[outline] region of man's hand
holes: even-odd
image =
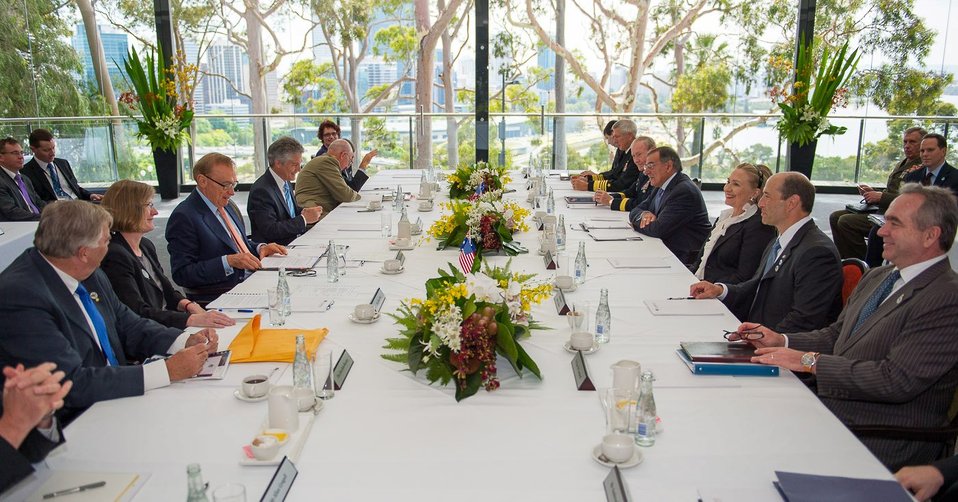
[[[649,211],[645,211],[640,215],[639,224],[640,229],[644,228],[656,220],[656,215]]]
[[[220,328],[235,325],[235,320],[226,315],[221,312],[215,311],[205,311],[201,313],[194,313],[188,317],[186,325],[190,327],[205,327]]]
[[[738,327],[735,333],[729,335],[728,340],[733,341],[744,339],[739,334],[761,333],[763,337],[755,339],[750,339],[753,337],[746,337],[750,343],[758,348],[775,347],[784,347],[785,343],[785,337],[774,331],[757,323],[745,322]]]
[[[188,347],[176,353],[165,361],[169,376],[170,382],[180,381],[192,377],[199,373],[208,357],[207,349],[207,345],[203,343],[199,343]]]
[[[210,328],[206,328],[195,333],[189,336],[186,342],[185,346],[189,348],[195,345],[205,345],[208,353],[212,354],[217,351],[218,335],[214,329]]]
[[[313,206],[315,207],[303,208],[302,213],[307,224],[314,224],[319,221],[322,215],[323,211],[322,206]]]
[[[608,192],[602,191],[597,191],[594,196],[594,200],[600,205],[609,206],[611,205],[612,197]]]
[[[689,295],[697,299],[706,299],[717,298],[723,292],[723,288],[721,286],[705,281],[700,281],[691,285]]]
[[[95,193],[91,193],[90,196],[90,200],[95,202],[102,201],[104,195]]]
[[[571,183],[574,190],[584,191],[588,189],[588,180],[585,176],[573,179],[572,178]]]
[[[880,201],[882,196],[882,192],[873,190],[865,192],[862,196],[863,198],[868,204],[874,204]]]
[[[577,175],[572,177],[581,177],[592,176],[596,175],[596,173],[590,170],[586,170],[581,172]]]
[[[360,163],[359,168],[361,170],[365,170],[371,162],[373,158],[378,155],[378,149],[373,149],[364,156]]]
[[[805,372],[807,371],[801,362],[802,357],[806,352],[780,347],[766,347],[755,350],[757,355],[751,358],[751,362],[769,365],[773,365],[796,372]],[[760,342],[764,339],[756,341]]]
[[[275,243],[270,243],[264,245],[260,247],[259,251],[260,259],[276,254],[287,255],[287,248],[279,244]]]
[[[4,384],[3,397],[3,414],[0,418],[0,435],[16,449],[35,426],[48,427],[52,424],[52,413],[64,405],[63,400],[72,387],[72,382],[60,383],[65,375],[63,371],[52,372],[57,366],[53,363],[44,363],[26,371],[21,364],[15,368],[5,367],[2,372],[7,379]]]
[[[875,191],[872,187],[866,184],[860,184],[858,185],[859,193],[863,195],[866,194],[864,193]]]
[[[938,492],[944,483],[944,479],[942,473],[936,468],[930,465],[925,466],[905,467],[899,470],[895,475],[898,482],[907,490],[914,494],[915,498],[921,502],[928,500]]]
[[[235,253],[237,254],[227,255],[227,262],[233,269],[252,270],[257,270],[261,268],[261,263],[256,257],[248,253]]]

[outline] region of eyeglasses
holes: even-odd
[[[339,134],[335,132],[327,132],[322,135],[323,138],[327,138],[331,137],[335,138],[339,136]]]
[[[752,341],[761,339],[764,337],[764,333],[757,331],[742,331],[744,332],[723,330],[724,334],[724,339],[732,341],[737,341],[735,340],[730,340],[730,336],[734,334],[738,336],[738,340]]]
[[[224,189],[229,190],[233,190],[238,186],[238,182],[232,182],[226,183],[220,182],[212,178],[207,175],[203,174],[204,177],[211,181],[215,183]]]
[[[24,156],[24,151],[22,150],[18,150],[14,151],[8,151],[0,152],[1,153],[5,155]]]
[[[155,206],[153,202],[152,201],[144,204],[143,205],[144,208],[155,209]]]

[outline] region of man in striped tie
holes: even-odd
[[[958,207],[955,196],[946,188],[908,183],[886,211],[886,224],[879,230],[884,240],[884,257],[892,264],[870,270],[854,290],[837,321],[822,329],[810,332],[781,334],[754,323],[742,323],[738,332],[758,332],[763,336],[751,342],[758,347],[753,362],[775,365],[798,372],[812,373],[818,396],[833,413],[854,431],[858,425],[923,428],[941,427],[949,422],[948,414],[958,383],[958,275],[953,271],[947,255],[958,229]],[[943,453],[942,443],[862,436],[861,441],[892,471],[904,466],[929,463]]]
[[[304,147],[295,139],[283,136],[272,143],[267,150],[268,169],[252,186],[248,198],[247,209],[251,224],[251,239],[258,242],[275,242],[286,246],[320,219],[323,211],[321,206],[302,208],[296,204],[293,183],[301,169]]]

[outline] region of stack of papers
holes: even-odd
[[[255,293],[229,292],[221,295],[215,300],[207,305],[207,310],[222,309],[263,309],[268,308],[268,302],[266,293]]]
[[[854,502],[907,502],[913,500],[899,483],[891,478],[887,480],[852,478],[832,476],[826,476],[776,471],[778,482],[773,482],[786,502],[826,502],[831,501]]]
[[[589,230],[588,235],[596,241],[602,242],[605,241],[639,241],[643,240],[635,231],[630,228],[626,229],[595,229]]]
[[[608,262],[615,268],[636,269],[666,269],[671,268],[669,260],[664,257],[629,257],[627,258],[608,258]]]
[[[631,224],[626,220],[619,218],[591,218],[580,224],[583,230],[590,231],[594,229],[627,229],[632,230]]]
[[[716,299],[693,300],[681,299],[677,300],[644,300],[645,304],[653,315],[658,316],[704,316],[723,315],[728,311],[722,302]]]
[[[263,270],[277,270],[281,268],[288,270],[304,270],[313,268],[319,260],[319,256],[289,255],[271,255],[261,260],[261,265]]]

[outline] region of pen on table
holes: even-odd
[[[666,299],[668,300],[693,300],[696,298],[692,296],[687,296],[685,297],[672,297]]]
[[[215,309],[220,312],[232,311],[242,313],[252,313],[256,312],[252,309],[230,309],[218,308],[220,309]]]
[[[45,494],[41,497],[44,499],[48,499],[60,496],[71,494],[102,487],[106,485],[105,480],[92,483]]]

